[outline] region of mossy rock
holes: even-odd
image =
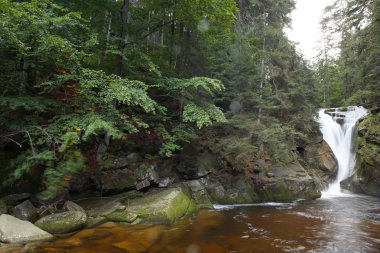
[[[192,200],[190,191],[182,186],[176,186],[178,187],[160,190],[149,192],[143,197],[130,200],[127,205],[126,212],[133,213],[137,214],[140,219],[141,217],[142,222],[149,223],[172,223],[179,218],[194,211],[196,208],[196,203]]]
[[[295,200],[300,199],[315,199],[320,197],[321,193],[318,188],[314,181],[300,164],[296,162],[290,164],[279,166],[275,166],[271,171],[274,177],[271,178],[266,182],[258,187],[256,187],[256,191],[260,197],[261,202],[273,201],[280,202],[286,202]]]
[[[138,217],[138,214],[132,212],[126,211],[116,211],[112,213],[105,216],[105,217],[108,221],[119,222],[124,222],[131,223],[135,221]]]
[[[376,113],[374,114],[370,114],[360,122],[357,128],[357,151],[356,158],[357,162],[354,170],[354,174],[340,184],[342,188],[347,189],[356,193],[360,193],[380,197],[380,113]]]
[[[87,220],[87,216],[85,213],[78,211],[66,211],[68,212],[57,213],[46,216],[42,218],[35,222],[35,225],[42,229],[42,230],[46,231],[50,233],[66,233],[74,231],[83,228]]]

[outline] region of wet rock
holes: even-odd
[[[319,198],[321,194],[316,185],[313,179],[308,174],[305,170],[298,162],[293,163],[281,166],[275,166],[271,169],[271,173],[275,176],[270,178],[259,186],[255,188],[261,202],[265,202],[272,201],[281,202],[292,201],[298,199],[314,199]]]
[[[315,140],[305,147],[304,150],[298,160],[301,164],[313,178],[317,184],[318,188],[321,190],[325,189],[329,184],[334,181],[337,175],[338,169],[338,163],[336,158],[328,144],[324,141]]]
[[[139,216],[135,213],[124,210],[125,211],[116,211],[112,213],[105,216],[108,221],[119,222],[124,222],[131,223],[135,221],[138,217]]]
[[[272,178],[276,176],[275,175],[274,173],[267,172],[266,175],[268,178]]]
[[[232,176],[229,180],[222,183],[215,178],[207,179],[202,179],[202,182],[206,189],[212,203],[219,204],[236,204],[255,203],[259,201],[259,200],[254,188],[254,184],[247,178],[243,176],[239,175],[240,176]]]
[[[0,215],[2,214],[6,214],[8,209],[6,203],[2,200],[0,200]]]
[[[70,211],[79,211],[85,213],[85,211],[82,207],[75,203],[71,201],[66,201],[63,208],[65,209],[63,210]]]
[[[68,212],[57,213],[46,216],[38,220],[35,225],[44,230],[50,233],[66,233],[74,231],[83,228],[87,220],[87,216],[85,213],[78,211],[66,211]]]
[[[205,180],[193,180],[191,181],[185,182],[184,184],[190,189],[192,198],[196,204],[198,208],[212,208],[212,203],[207,191],[205,187],[202,182]]]
[[[112,213],[116,211],[120,211],[125,210],[126,206],[121,203],[117,201],[112,201],[114,200],[103,202],[101,198],[97,203],[94,203],[93,201],[92,205],[96,207],[94,207],[92,208],[87,210],[87,212],[88,216],[95,217],[104,217],[111,213]],[[95,201],[97,200],[92,200]]]
[[[145,197],[129,200],[127,206],[126,211],[130,213],[134,213],[138,215],[138,217],[142,219],[142,222],[163,223],[172,223],[177,219],[185,215],[194,211],[196,207],[196,205],[192,199],[190,191],[184,187],[178,186],[177,187],[164,189],[149,192],[143,196]]]
[[[19,219],[24,220],[26,220],[31,222],[35,222],[38,218],[38,212],[37,210],[29,200],[27,200],[14,207],[12,210],[13,215]]]
[[[53,236],[37,227],[31,223],[27,221],[20,220],[14,217],[9,215],[4,214],[0,216],[0,241],[7,243],[23,243],[32,241],[43,240],[48,240],[53,238]]]
[[[102,188],[102,191],[107,193],[116,192],[121,192],[121,191],[134,188],[137,183],[136,177],[133,175],[127,170],[119,170],[115,171],[110,171],[106,173],[103,173],[100,179]]]
[[[14,206],[24,201],[25,200],[29,199],[32,196],[28,193],[21,193],[17,194],[14,194],[6,196],[1,199],[2,200],[9,206]]]
[[[380,197],[380,126],[380,114],[371,113],[362,120],[357,127],[358,131],[356,159],[356,163],[353,175],[341,182],[341,187],[354,192]],[[366,128],[366,131],[362,130]]]

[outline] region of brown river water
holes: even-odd
[[[300,201],[285,204],[277,203],[270,203],[254,205],[228,206],[216,206],[217,210],[202,210],[190,216],[183,218],[173,225],[128,225],[108,223],[96,228],[83,230],[79,232],[63,236],[57,241],[28,245],[24,249],[34,249],[26,252],[71,253],[84,253],[105,252],[109,253],[138,252],[144,252],[151,253],[156,252],[169,253],[173,252],[196,253],[253,252],[319,252],[323,253],[332,252],[380,252],[380,199],[357,195],[344,195],[337,197],[327,197],[313,201]],[[19,248],[12,252],[20,252]]]

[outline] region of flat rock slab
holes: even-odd
[[[66,211],[68,212],[57,213],[46,216],[36,221],[35,225],[42,229],[51,233],[66,233],[74,231],[83,228],[87,220],[87,215],[80,211]]]
[[[165,223],[172,223],[177,219],[195,210],[196,206],[195,202],[192,200],[190,191],[185,190],[183,187],[177,187],[175,188],[168,188],[163,190],[148,192],[144,197],[130,200],[126,205],[126,213],[133,213],[138,215],[144,222]]]
[[[16,218],[10,215],[4,214],[0,216],[0,241],[7,243],[22,243],[41,240],[48,240],[53,238],[52,235],[42,230],[28,221],[24,221]]]

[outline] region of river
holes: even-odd
[[[108,223],[94,229],[88,229],[69,235],[62,236],[62,238],[53,242],[31,245],[40,252],[56,252],[84,253],[105,252],[109,253],[136,252],[156,252],[169,253],[173,252],[196,253],[251,252],[319,252],[323,253],[334,252],[380,252],[380,199],[367,196],[344,194],[338,196],[326,196],[314,201],[299,201],[291,203],[269,203],[246,206],[216,206],[216,210],[202,210],[192,215],[181,219],[173,225],[128,225]]]

